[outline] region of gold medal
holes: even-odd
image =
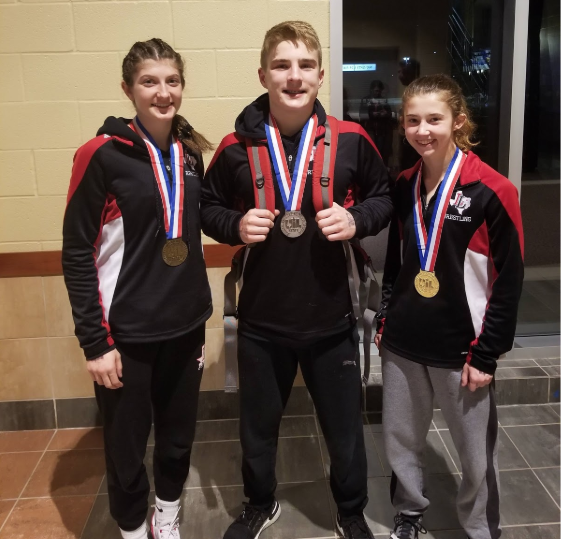
[[[162,256],[165,263],[170,266],[177,266],[183,263],[187,259],[188,253],[188,248],[185,242],[180,238],[175,238],[170,240],[167,240],[162,250]]]
[[[421,270],[415,278],[414,283],[416,291],[422,296],[426,298],[432,298],[438,293],[439,289],[439,282],[434,272],[429,272],[427,271]]]

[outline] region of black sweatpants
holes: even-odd
[[[357,330],[353,329],[324,339],[305,349],[293,348],[242,335],[238,336],[238,351],[241,417],[240,428],[243,457],[242,470],[245,494],[251,504],[266,509],[273,502],[276,485],[275,468],[279,426],[299,365],[315,407],[331,458],[330,486],[339,511],[344,516],[361,513],[367,502],[367,468],[361,412],[361,379]]]
[[[103,421],[110,513],[121,529],[129,531],[139,528],[145,519],[148,509],[149,482],[143,461],[153,418],[155,437],[154,464],[154,476],[156,495],[164,501],[176,501],[180,496],[189,470],[191,451],[195,430],[199,389],[203,368],[202,349],[205,337],[205,324],[195,330],[178,338],[161,342],[134,344],[117,342],[123,365],[122,388],[114,390],[95,384],[96,397]]]

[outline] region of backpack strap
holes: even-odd
[[[322,144],[317,145],[313,166],[312,187],[313,204],[316,212],[329,208],[333,205],[333,182],[336,156],[339,132],[339,127],[338,120],[331,116],[327,116],[327,120],[325,124],[325,135]]]
[[[232,260],[230,272],[225,276],[224,285],[224,301],[223,318],[224,334],[225,356],[225,392],[229,393],[233,393],[237,392],[238,383],[237,380],[237,321],[238,315],[236,301],[236,287],[238,283],[242,288],[242,275],[249,251],[248,246],[244,246],[237,250]]]
[[[256,140],[246,137],[246,146],[253,183],[255,207],[259,209],[267,209],[273,213],[275,210],[275,193],[268,149],[266,145],[258,144]]]

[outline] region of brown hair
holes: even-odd
[[[285,21],[273,27],[266,32],[261,50],[260,63],[262,69],[266,70],[269,55],[273,49],[283,41],[289,41],[298,47],[298,41],[302,41],[310,52],[316,51],[318,55],[320,69],[322,66],[322,54],[321,45],[317,34],[313,27],[308,23],[303,21]]]
[[[157,61],[162,60],[171,60],[179,71],[182,88],[185,88],[184,65],[183,58],[172,47],[162,40],[158,38],[154,38],[143,42],[136,42],[131,48],[123,60],[122,67],[122,76],[123,80],[128,87],[132,87],[134,82],[134,76],[140,64],[149,59]],[[213,145],[201,134],[195,131],[183,116],[176,114],[173,120],[172,126],[172,130],[175,136],[181,140],[189,148],[195,152],[202,152],[210,151],[214,149]]]
[[[400,125],[403,126],[404,118],[404,109],[408,101],[415,96],[436,93],[443,96],[443,100],[450,108],[452,112],[453,118],[457,118],[460,114],[466,115],[466,120],[461,128],[454,131],[453,134],[456,145],[463,151],[468,151],[479,143],[470,140],[476,129],[476,125],[472,120],[466,102],[459,84],[449,76],[442,74],[435,75],[423,76],[410,83],[404,92],[402,99],[402,110],[400,114]]]

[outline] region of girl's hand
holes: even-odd
[[[473,392],[478,388],[483,387],[491,383],[494,375],[487,374],[473,367],[466,363],[463,368],[461,380],[461,386],[464,387],[468,386],[469,390]]]
[[[120,353],[115,349],[96,359],[87,361],[87,369],[93,381],[110,389],[117,389],[123,387],[123,383],[119,380],[122,376],[122,363]]]
[[[374,342],[378,350],[379,349],[380,351],[380,344],[382,339],[382,335],[381,333],[377,333],[374,338]]]

